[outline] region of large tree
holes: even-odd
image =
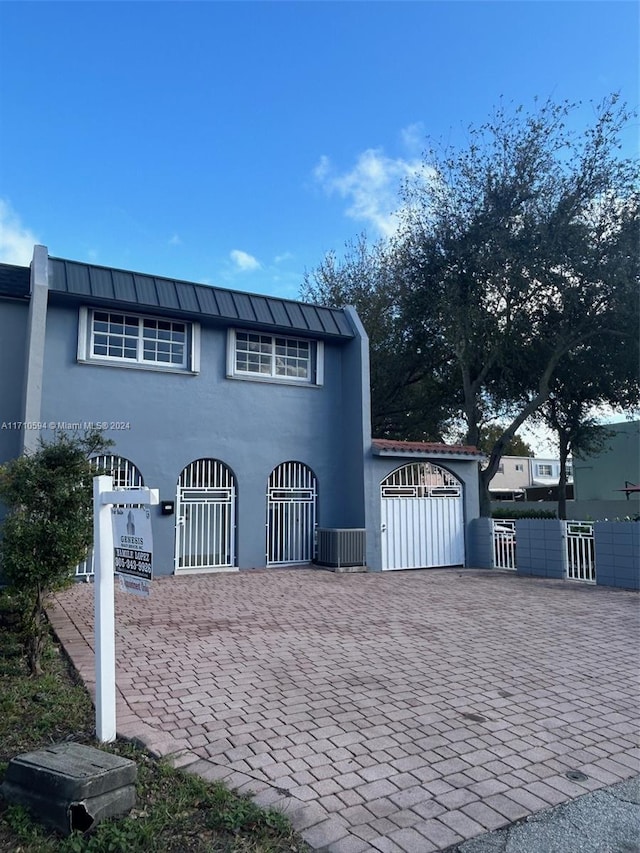
[[[577,107],[547,102],[531,113],[500,108],[486,125],[470,129],[465,149],[427,149],[422,174],[402,190],[402,229],[393,241],[371,251],[358,251],[340,265],[332,255],[306,282],[304,294],[330,304],[354,303],[361,313],[372,344],[374,429],[403,438],[421,436],[435,438],[457,421],[463,425],[466,442],[477,445],[488,422],[504,424],[490,449],[488,465],[481,470],[481,510],[486,516],[490,512],[488,486],[515,432],[548,401],[563,365],[586,349],[603,346],[611,351],[610,369],[617,372],[616,348],[638,345],[638,214],[640,197],[637,165],[620,156],[619,138],[630,117],[614,96],[597,108],[594,120],[581,135],[567,130]],[[567,370],[563,383],[584,381]]]
[[[406,275],[411,278],[410,316],[414,319],[413,338],[430,335],[436,318],[463,392],[462,414],[468,443],[477,444],[488,416],[500,417],[506,426],[492,448],[488,465],[481,472],[481,499],[483,514],[489,513],[488,486],[507,444],[519,428],[548,400],[558,368],[568,357],[593,341],[606,339],[612,351],[624,336],[636,334],[626,319],[637,304],[637,272],[621,261],[638,209],[637,169],[619,156],[618,140],[628,114],[611,99],[599,108],[594,122],[580,138],[565,129],[573,107],[546,103],[534,114],[498,110],[490,123],[470,131],[468,147],[462,151],[427,152],[429,175],[405,189],[405,224],[402,245]]]
[[[599,423],[598,413],[605,407],[616,414],[632,411],[640,403],[640,353],[638,336],[633,334],[633,327],[638,321],[638,315],[631,304],[626,316],[629,327],[628,333],[616,336],[612,344],[607,336],[596,337],[568,354],[558,367],[553,379],[549,397],[536,414],[536,418],[555,433],[558,445],[560,464],[558,495],[558,518],[566,518],[567,461],[570,454],[577,458],[599,452],[604,448],[612,433]],[[624,328],[625,318],[621,318],[620,327]]]
[[[409,440],[441,440],[448,431],[460,401],[460,394],[449,376],[449,359],[438,335],[423,336],[419,344],[412,336],[407,318],[407,279],[401,264],[401,254],[393,243],[368,243],[365,234],[347,245],[341,258],[331,251],[316,269],[305,275],[300,297],[308,301],[335,307],[354,304],[369,336],[372,403],[372,430],[376,437]]]
[[[487,425],[481,429],[480,436],[477,447],[485,453],[490,454],[497,441],[502,435],[504,428],[497,423]],[[520,436],[516,434],[512,438],[504,448],[504,454],[509,456],[528,457],[534,457],[535,453],[531,446]]]

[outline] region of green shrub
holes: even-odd
[[[20,618],[20,629],[31,674],[40,674],[46,627],[44,623],[44,602],[48,594],[63,588],[72,582],[75,566],[85,558],[92,542],[93,513],[92,506],[92,485],[94,473],[89,463],[89,456],[103,452],[111,443],[98,431],[89,431],[82,437],[59,432],[49,444],[41,440],[38,449],[0,466],[0,498],[9,510],[2,524],[0,543],[0,572],[8,586],[13,605]]]
[[[522,509],[497,508],[492,510],[491,517],[499,519],[523,519],[527,518],[542,519],[556,519],[557,516],[555,512],[548,510]]]

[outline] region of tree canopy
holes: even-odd
[[[489,424],[481,429],[480,434],[480,438],[477,445],[478,449],[489,455],[498,439],[502,436],[503,428],[498,424]],[[516,434],[510,440],[504,447],[504,455],[510,456],[527,457],[535,457],[534,451],[528,443],[520,436]]]
[[[566,128],[576,106],[547,102],[529,113],[500,107],[484,126],[469,129],[467,146],[461,150],[428,147],[420,176],[403,187],[400,200],[401,228],[394,239],[367,252],[365,260],[376,259],[376,274],[357,286],[346,273],[354,256],[308,275],[303,293],[333,305],[350,300],[361,312],[372,343],[374,422],[384,422],[390,398],[400,407],[409,399],[414,405],[411,416],[388,421],[397,438],[414,438],[421,425],[430,438],[440,438],[452,425],[463,423],[466,442],[479,445],[486,424],[497,421],[505,426],[494,438],[487,467],[481,472],[483,514],[489,513],[488,485],[507,446],[521,426],[544,405],[559,386],[564,364],[587,350],[600,347],[638,352],[638,270],[637,266],[639,193],[637,165],[620,156],[619,137],[630,115],[614,96],[598,107],[593,123],[579,136]],[[384,316],[391,318],[383,348],[378,345],[379,328],[369,320],[373,305],[384,306]],[[358,275],[368,272],[361,248]],[[584,381],[566,372],[563,383]],[[378,393],[381,375],[387,384],[385,394]],[[361,286],[367,288],[367,303],[360,302]],[[615,356],[609,367],[616,372]]]

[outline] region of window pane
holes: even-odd
[[[235,370],[239,372],[245,372],[284,377],[292,377],[303,380],[309,380],[311,372],[311,343],[307,341],[242,332],[237,332],[236,337]]]
[[[158,320],[151,318],[140,318],[132,315],[96,311],[92,316],[92,331],[93,335],[91,355],[122,360],[148,362],[162,364],[186,365],[185,350],[187,339],[187,325],[166,320]],[[139,350],[139,341],[142,335],[143,349]]]
[[[174,325],[171,321],[154,320],[146,319],[144,323],[143,333],[144,347],[143,357],[145,361],[151,361],[164,364],[168,363],[179,364],[185,364],[185,343],[186,339],[185,324],[179,323]],[[173,327],[179,329],[179,340],[174,340]]]

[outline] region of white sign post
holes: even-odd
[[[106,743],[114,741],[116,736],[115,644],[114,579],[114,542],[111,507],[115,504],[155,505],[159,503],[158,490],[142,489],[113,491],[113,477],[103,475],[94,478],[94,555],[95,635],[96,699],[96,734],[99,741]]]

